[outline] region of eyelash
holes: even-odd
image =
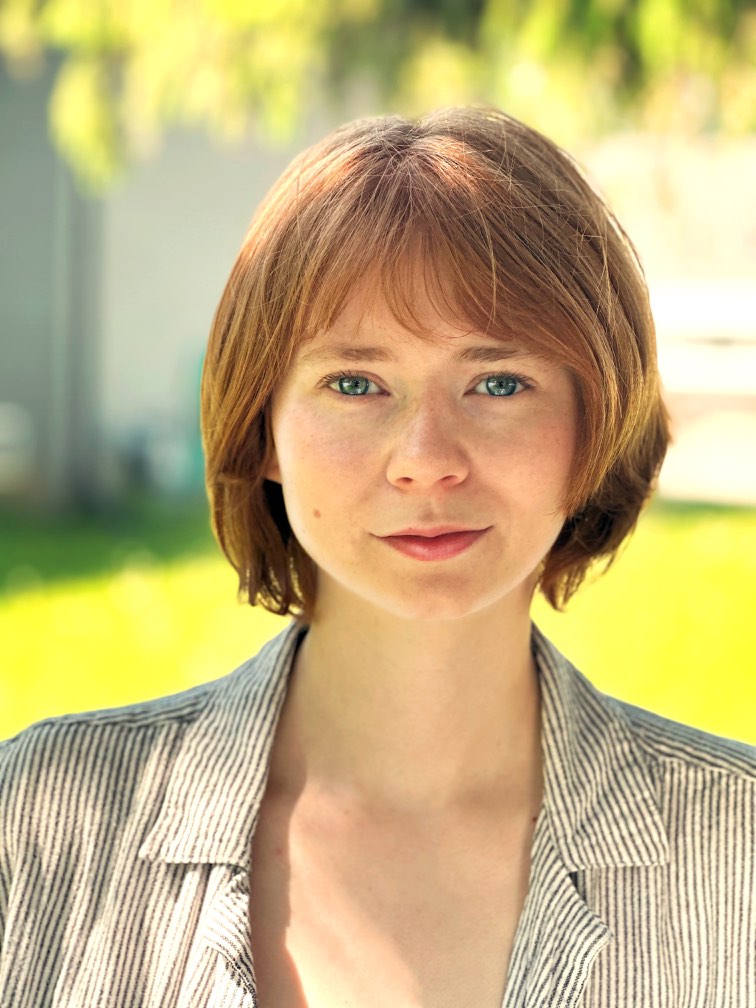
[[[482,377],[476,384],[479,384],[487,378],[503,378],[512,379],[522,386],[521,392],[532,389],[533,385],[525,376],[512,372],[493,372]],[[338,371],[322,378],[318,387],[327,387],[340,378],[363,378],[374,384],[379,384],[361,373]],[[374,396],[367,394],[350,396],[332,389],[340,398],[368,398]],[[520,392],[507,396],[487,396],[487,398],[514,398]]]

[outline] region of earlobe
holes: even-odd
[[[264,478],[275,482],[282,483],[280,471],[272,428],[272,418],[270,414],[270,403],[263,412],[263,425],[261,433],[262,438],[267,450],[267,461],[264,470]]]
[[[265,469],[264,478],[276,482],[281,483],[281,479],[280,470],[275,450],[273,449],[268,463]]]

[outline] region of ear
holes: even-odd
[[[282,483],[281,475],[276,452],[274,444],[270,452],[270,456],[264,472],[264,478],[275,482]]]
[[[263,474],[265,479],[280,483],[282,482],[272,427],[272,404],[269,400],[264,410],[262,419],[263,423],[262,434],[267,451],[267,460],[266,460]]]

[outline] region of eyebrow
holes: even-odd
[[[301,358],[301,362],[313,362],[327,360],[337,360],[372,363],[377,362],[391,363],[396,361],[396,357],[389,351],[381,347],[340,345],[332,344],[304,353]],[[520,347],[502,345],[500,346],[474,346],[466,348],[456,356],[456,360],[462,362],[495,363],[519,356],[529,355],[527,351]]]

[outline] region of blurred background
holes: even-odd
[[[660,479],[659,493],[617,564],[581,591],[563,615],[538,602],[534,618],[562,650],[605,692],[715,733],[756,743],[756,67],[756,10],[750,0],[466,0],[47,0],[2,0],[0,21],[0,738],[46,715],[139,701],[222,676],[251,655],[288,622],[236,602],[236,579],[211,538],[205,500],[198,418],[199,376],[212,314],[255,207],[293,155],[343,120],[386,112],[414,115],[448,103],[490,102],[542,129],[576,155],[630,233],[647,271],[658,328],[660,365],[676,437]]]

